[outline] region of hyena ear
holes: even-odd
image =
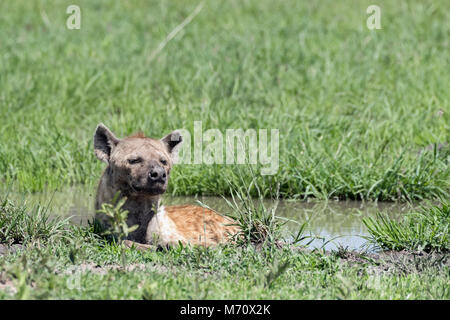
[[[166,146],[167,149],[172,158],[172,162],[175,163],[178,161],[178,155],[180,147],[181,146],[183,141],[181,133],[179,130],[174,131],[163,138],[161,140]]]
[[[94,150],[96,155],[99,160],[103,161],[108,164],[110,157],[112,149],[117,145],[120,139],[116,138],[114,134],[104,125],[101,122],[97,127],[94,136]]]

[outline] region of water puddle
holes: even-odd
[[[361,249],[367,241],[363,237],[369,235],[362,221],[364,217],[374,216],[379,211],[386,213],[392,218],[397,219],[414,208],[409,204],[403,203],[382,203],[354,201],[303,201],[281,200],[275,214],[286,219],[285,232],[287,238],[294,236],[299,227],[303,222],[307,221],[307,234],[317,237],[309,246],[319,248],[323,247],[327,250],[333,250],[341,246],[350,249]],[[94,215],[95,188],[91,187],[77,188],[64,192],[26,194],[10,193],[9,198],[14,200],[25,201],[30,207],[37,204],[44,205],[49,205],[49,209],[53,216],[71,216],[72,222],[86,224]],[[223,198],[203,196],[195,197],[173,197],[165,195],[162,200],[163,205],[180,204],[198,204],[198,201],[221,213],[226,213],[232,211]],[[267,200],[265,205],[270,206],[272,201]]]

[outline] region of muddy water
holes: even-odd
[[[315,237],[310,246],[318,248],[323,247],[327,250],[332,250],[340,246],[350,249],[358,249],[365,248],[366,239],[362,238],[368,234],[362,221],[363,217],[373,216],[380,211],[387,213],[392,218],[397,219],[413,208],[407,204],[364,202],[356,201],[301,201],[283,200],[278,203],[276,215],[286,219],[285,232],[287,238],[292,237],[302,222],[307,222],[307,234]],[[30,206],[37,204],[48,205],[52,215],[69,216],[76,223],[86,224],[94,216],[94,207],[95,189],[87,187],[81,188],[77,187],[65,192],[25,194],[10,193],[9,198],[25,202]],[[224,199],[217,197],[178,197],[164,196],[162,200],[163,205],[178,204],[196,204],[200,202],[221,213],[231,212],[230,208]],[[265,204],[269,206],[273,204],[268,199]]]

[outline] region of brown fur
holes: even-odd
[[[173,221],[178,232],[183,235],[185,239],[184,244],[188,243],[196,245],[200,245],[209,246],[229,241],[234,234],[238,233],[239,229],[236,225],[236,222],[217,213],[209,209],[197,206],[189,205],[180,205],[176,206],[169,206],[165,208],[166,213],[171,220]]]
[[[182,141],[181,135],[175,131],[160,140],[149,138],[140,133],[121,139],[116,138],[112,132],[101,123],[97,128],[94,138],[94,149],[98,158],[108,164],[99,182],[95,206],[98,211],[102,204],[111,202],[115,194],[119,192],[122,197],[128,197],[123,208],[129,211],[127,222],[127,226],[138,225],[138,229],[128,235],[127,239],[135,242],[149,244],[157,240],[158,244],[167,245],[179,243],[210,246],[230,240],[230,236],[239,232],[239,227],[229,225],[235,222],[211,210],[196,206],[170,206],[159,211],[160,196],[166,191],[171,169],[177,158],[178,149]],[[111,227],[109,218],[102,214],[97,214],[96,218],[106,229]],[[164,177],[163,181],[154,181],[149,178],[153,171],[158,172],[158,177]]]

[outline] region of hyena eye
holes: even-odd
[[[136,164],[142,162],[142,158],[130,158],[132,159],[128,159],[128,163],[131,164]]]
[[[164,159],[160,159],[161,164],[166,165],[167,165],[167,161]]]

